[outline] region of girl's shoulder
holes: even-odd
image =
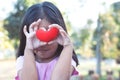
[[[19,56],[16,60],[16,68],[17,72],[21,69],[22,69],[23,64],[24,60],[24,56]]]
[[[17,61],[24,60],[24,56],[20,56],[15,60]]]

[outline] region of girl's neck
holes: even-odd
[[[40,63],[47,63],[51,61],[56,58],[56,56],[49,58],[44,58],[42,59],[36,56],[35,57],[36,61]]]

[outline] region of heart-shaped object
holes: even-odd
[[[55,27],[51,27],[50,29],[45,31],[46,30],[40,29],[36,31],[36,35],[39,40],[44,42],[48,42],[54,40],[56,37],[57,39],[58,33],[59,35],[59,30]]]

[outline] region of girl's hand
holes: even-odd
[[[57,27],[59,30],[59,35],[56,40],[59,44],[63,46],[72,45],[72,43],[68,35],[60,25],[56,24],[53,24],[48,27]]]
[[[27,33],[27,26],[24,26],[23,31],[26,37],[26,47],[27,49],[31,49],[31,50],[35,49],[40,46],[45,44],[45,43],[40,41],[40,40],[37,39],[35,33],[36,35],[36,31],[39,27],[41,20],[42,19],[38,19],[38,21],[34,22],[30,25],[28,30],[29,30]]]

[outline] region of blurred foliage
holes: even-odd
[[[16,49],[18,44],[19,32],[20,28],[22,19],[24,14],[28,7],[35,3],[39,2],[41,0],[17,0],[16,4],[14,6],[14,11],[10,13],[10,16],[5,19],[4,22],[4,28],[8,31],[8,35],[10,39],[16,40],[16,44],[15,42],[14,46]]]
[[[15,5],[14,3],[14,9],[7,18],[0,22],[0,39],[1,37],[0,42],[2,43],[0,47],[0,59],[5,59],[14,57],[14,55],[18,47],[19,41],[19,32],[21,24],[22,19],[25,12],[28,7],[35,3],[39,2],[41,0],[17,0],[16,3]]]
[[[91,44],[92,42],[93,33],[94,29],[93,31],[91,24],[93,23],[92,20],[89,19],[86,24],[84,28],[82,29],[80,29],[77,31],[74,30],[71,35],[73,41],[75,46],[76,52],[82,56],[87,58],[95,56],[94,55],[92,48],[91,50],[92,46]]]
[[[15,40],[10,40],[8,36],[6,35],[8,35],[8,31],[4,29],[3,25],[3,21],[0,21],[0,44],[1,42],[0,47],[0,61],[2,59],[6,59],[14,57],[14,50],[15,52],[13,45],[15,42]]]
[[[14,49],[12,45],[8,44],[10,43],[14,43],[14,41],[10,41],[9,37],[8,36],[7,37],[8,33],[3,27],[3,22],[1,20],[0,25],[0,44],[1,42],[0,50],[3,50],[8,49],[8,48],[13,50]],[[2,44],[3,44],[3,45],[2,46]]]
[[[120,43],[119,41],[120,39],[119,34],[120,36],[120,18],[119,20],[120,14],[120,9],[118,9],[118,7],[116,5],[116,3],[112,5],[109,11],[103,14],[100,14],[99,16],[101,27],[99,33],[97,30],[98,26],[96,29],[94,34],[94,38],[98,37],[97,36],[98,33],[99,35],[99,37],[101,41],[99,42],[101,42],[101,46],[100,49],[102,54],[104,58],[116,58],[120,55],[119,51],[120,53],[120,49],[118,48]],[[118,4],[120,5],[119,1],[117,4],[118,6]]]
[[[10,39],[18,39],[19,36],[18,36],[21,23],[21,22],[23,15],[23,14],[27,8],[26,4],[25,6],[25,1],[23,0],[18,0],[14,7],[15,7],[14,11],[9,14],[11,15],[4,20],[4,25],[5,29],[10,33],[8,35]]]

